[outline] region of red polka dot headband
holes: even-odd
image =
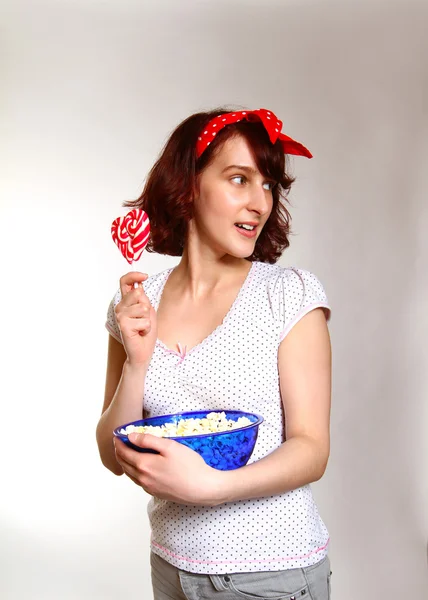
[[[304,156],[308,158],[312,158],[311,152],[300,143],[280,132],[283,124],[274,113],[265,109],[258,109],[253,111],[239,111],[220,115],[212,119],[203,130],[198,138],[196,149],[198,159],[221,129],[230,124],[238,122],[242,120],[253,121],[261,121],[269,135],[270,140],[273,144],[280,138],[285,154],[290,154]]]

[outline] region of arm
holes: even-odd
[[[116,458],[113,440],[113,429],[130,421],[141,419],[143,414],[143,402],[145,378],[155,345],[157,333],[156,313],[151,305],[142,285],[147,278],[147,273],[131,272],[120,278],[121,300],[114,309],[114,321],[124,346],[111,335],[109,337],[108,356],[104,403],[101,417],[97,426],[96,436],[102,463],[117,476],[122,474],[123,470]]]
[[[324,311],[318,308],[305,315],[291,330],[280,345],[278,355],[278,365],[282,400],[286,417],[286,441],[269,455],[256,462],[236,470],[222,472],[218,482],[218,504],[246,499],[275,495],[298,488],[320,479],[326,469],[330,448],[329,430],[331,385],[331,351],[329,335]]]
[[[104,465],[116,475],[120,475],[124,472],[116,459],[112,433],[113,429],[127,422],[142,419],[143,403],[143,394],[146,371],[146,367],[130,365],[123,345],[110,335],[109,336],[107,367],[104,402],[102,410],[102,415],[97,425],[96,436],[101,459]]]

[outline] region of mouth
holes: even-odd
[[[253,223],[235,223],[234,225],[236,230],[242,235],[248,238],[254,238],[257,234],[257,224]]]

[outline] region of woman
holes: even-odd
[[[109,346],[105,401],[96,433],[103,464],[117,475],[125,474],[152,496],[148,509],[152,531],[151,548],[152,581],[155,600],[243,599],[307,598],[325,600],[330,597],[329,536],[312,497],[309,484],[321,478],[328,462],[331,371],[330,345],[327,324],[330,309],[321,282],[306,270],[280,267],[275,263],[288,244],[290,216],[283,201],[294,180],[285,172],[285,153],[311,157],[310,151],[281,132],[282,124],[270,110],[230,112],[222,109],[192,115],[176,128],[150,173],[141,198],[126,205],[145,209],[151,221],[151,239],[147,250],[182,257],[178,265],[150,277],[135,271],[124,276],[108,310]],[[136,445],[157,450],[159,454],[138,453],[112,438],[112,430],[123,423],[149,416],[200,409],[237,409],[262,414],[264,418],[253,455],[246,466],[229,472],[210,468],[196,452],[174,441],[149,435],[131,434]]]

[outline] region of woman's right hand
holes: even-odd
[[[157,318],[156,313],[142,287],[134,288],[134,282],[140,284],[147,279],[148,275],[138,272],[131,272],[120,278],[120,286],[122,298],[115,308],[116,317],[128,359],[128,364],[136,366],[143,366],[147,368],[153,353],[157,337]]]

